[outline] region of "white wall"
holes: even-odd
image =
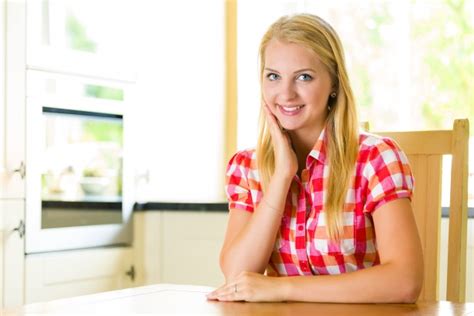
[[[164,1],[137,0],[138,36],[137,61],[139,65],[136,97],[137,101],[131,112],[136,143],[132,144],[139,155],[135,157],[137,173],[149,172],[149,183],[141,182],[137,199],[143,201],[206,202],[223,201],[223,192],[222,173],[225,167],[222,161],[223,153],[224,83],[224,1],[218,0],[196,1],[192,0]]]

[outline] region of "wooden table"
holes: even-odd
[[[459,304],[447,302],[440,302],[409,304],[331,304],[309,303],[263,303],[223,302],[207,301],[205,295],[213,289],[207,287],[160,284],[102,293],[27,305],[17,310],[5,310],[0,314],[9,315],[58,313],[63,314],[92,314],[113,315],[147,313],[165,315],[175,314],[188,315],[287,315],[295,316],[306,315],[328,315],[333,316],[344,315],[372,315],[376,316],[407,315],[474,315],[474,303]]]

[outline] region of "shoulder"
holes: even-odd
[[[236,152],[231,158],[228,163],[227,168],[227,176],[236,172],[246,175],[250,173],[255,173],[257,170],[256,158],[256,154],[254,149],[245,149]]]
[[[255,164],[255,150],[253,149],[246,149],[238,151],[230,158],[229,165],[234,164],[250,168]]]
[[[256,161],[256,154],[254,149],[247,149],[236,152],[229,162],[226,171],[227,185],[238,185],[242,187],[246,187],[250,189],[260,190],[260,179]]]
[[[408,158],[398,144],[391,138],[364,132],[361,132],[359,139],[359,151],[357,161],[359,165],[358,172],[362,172],[364,176],[369,178],[375,174],[376,174],[380,177],[396,174],[411,174]]]
[[[385,203],[398,198],[411,198],[414,185],[414,180],[407,157],[397,143],[391,138],[364,132],[361,132],[360,137],[358,161],[356,171],[358,176],[360,176],[360,183],[366,197],[365,211],[369,212],[373,211]]]
[[[378,156],[395,156],[399,159],[405,160],[405,156],[402,150],[395,140],[388,137],[378,135],[366,132],[361,132],[359,136],[359,159],[366,160],[366,159],[370,160],[375,158]]]

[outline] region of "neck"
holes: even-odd
[[[314,146],[319,137],[322,130],[324,126],[320,126],[316,128],[312,128],[310,131],[304,130],[289,131],[289,133],[294,151],[295,151],[298,161],[298,174],[302,170],[306,168],[306,158]]]

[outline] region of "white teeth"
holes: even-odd
[[[302,105],[294,107],[288,107],[280,105],[280,107],[282,107],[285,111],[289,112],[293,112],[298,110],[302,108],[305,105]]]

